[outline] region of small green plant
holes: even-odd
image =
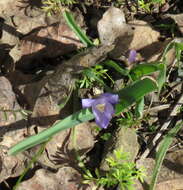
[[[130,111],[123,113],[122,117],[117,120],[117,122],[119,125],[120,126],[124,126],[128,127],[137,126],[141,123],[142,119],[137,119],[131,111]]]
[[[128,160],[129,158],[128,153],[124,153],[123,151],[119,150],[114,150],[114,153],[115,157],[110,157],[106,159],[109,169],[106,173],[105,175],[100,175],[99,171],[97,168],[95,171],[96,177],[93,176],[89,170],[87,170],[85,176],[84,174],[84,179],[83,183],[88,184],[92,181],[93,182],[95,183],[97,187],[104,186],[108,188],[110,187],[114,187],[119,184],[120,190],[130,190],[134,189],[133,186],[135,184],[135,180],[139,179],[139,180],[143,181],[143,177],[145,176],[144,171],[144,169],[136,169],[135,164],[136,163],[130,162]]]
[[[143,0],[138,0],[138,4],[140,8],[146,12],[150,12],[151,10],[150,9],[150,5],[152,4],[148,3],[147,3]]]
[[[155,131],[156,133],[157,127],[158,126],[152,125],[147,127],[149,128],[148,129],[149,131],[154,133]]]
[[[89,88],[93,87],[96,83],[100,83],[98,84],[102,85],[104,84],[103,80],[108,78],[109,79],[114,83],[114,81],[112,79],[107,73],[108,70],[103,68],[103,66],[101,65],[95,65],[95,67],[86,69],[82,71],[82,79],[78,80],[78,84],[79,88]]]
[[[138,0],[138,6],[144,11],[148,13],[150,13],[152,8],[150,8],[158,4],[159,5],[161,6],[162,5],[167,1],[165,0]]]
[[[130,112],[126,112],[122,114],[124,115],[116,121],[120,124],[119,125],[131,127],[134,123],[134,117],[133,113],[129,111]]]
[[[43,9],[49,16],[55,13],[59,13],[67,7],[72,5],[78,2],[74,0],[44,0],[43,3]]]
[[[112,134],[108,132],[103,133],[105,134],[100,135],[100,139],[104,140],[102,141],[107,141],[111,138]],[[94,133],[97,134],[103,129],[97,126],[95,126],[95,128],[93,130]]]
[[[105,133],[99,137],[103,140],[106,141],[107,141],[111,138],[112,134],[110,133]]]
[[[23,118],[26,120],[29,113],[30,115],[32,112],[27,110],[21,109],[14,110],[12,109],[8,109],[0,108],[0,112],[2,112],[5,120],[7,121],[10,114],[12,114],[13,115],[15,120],[17,119],[17,114],[20,114],[22,117]]]

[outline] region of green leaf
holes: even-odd
[[[76,34],[82,42],[82,43],[86,45],[87,47],[94,46],[94,45],[91,40],[87,37],[81,29],[76,23],[74,20],[74,19],[71,13],[67,11],[65,11],[64,10],[63,15],[66,21],[69,26]]]
[[[121,67],[115,62],[111,60],[108,60],[104,62],[104,64],[110,67],[111,67],[123,76],[128,76],[130,79],[129,71],[125,69],[124,69]]]
[[[166,47],[164,51],[163,52],[162,58],[163,62],[166,61],[166,55],[170,49],[174,48],[175,46],[175,42],[173,41],[171,41]]]
[[[179,42],[175,42],[175,48],[177,48],[182,51],[183,51],[183,43]]]
[[[165,156],[168,149],[172,142],[174,137],[182,127],[183,123],[182,121],[181,123],[177,125],[169,131],[167,135],[166,135],[161,143],[158,151],[156,155],[156,161],[152,176],[151,184],[150,185],[150,189],[148,190],[154,190],[158,175],[163,162]]]
[[[157,79],[157,81],[159,92],[160,92],[162,87],[166,81],[166,64],[164,59],[163,63],[155,64],[149,64],[151,63],[145,64],[147,63],[141,64],[136,66],[131,69],[130,74],[133,81],[134,79],[134,81],[141,78],[142,77],[146,75],[148,75],[154,72],[159,72]]]
[[[100,177],[99,169],[97,168],[95,169],[95,173],[97,177],[97,178],[101,178]]]
[[[120,114],[125,109],[134,103],[138,101],[147,94],[153,91],[158,90],[158,87],[156,81],[150,78],[151,77],[147,77],[143,79],[135,82],[131,85],[123,89],[118,92],[120,99],[119,105],[118,103],[116,106],[116,114]]]
[[[130,74],[133,81],[134,79],[134,81],[141,78],[142,77],[146,75],[148,75],[154,72],[159,71],[160,71],[161,67],[162,66],[159,66],[163,64],[153,64],[147,63],[149,64],[143,63],[145,64],[140,64],[136,66],[131,69]]]
[[[113,90],[105,84],[105,82],[100,78],[102,77],[97,76],[96,72],[92,71],[94,70],[88,69],[85,71],[86,76],[91,80],[93,79],[93,81],[97,81],[98,83],[102,84],[102,87],[103,85],[105,89],[110,92]]]
[[[48,139],[57,133],[65,129],[67,129],[75,126],[79,124],[80,123],[85,122],[94,118],[93,114],[92,114],[91,110],[87,109],[82,109],[82,110],[75,113],[61,121],[56,124],[48,129],[45,130],[36,135],[29,137],[22,141],[17,144],[11,148],[10,149],[8,152],[9,155],[14,155],[25,150],[43,142],[47,141]]]
[[[3,115],[6,122],[8,119],[8,117],[6,111],[3,111]]]
[[[142,98],[138,101],[136,106],[135,109],[135,113],[137,118],[142,118],[143,114],[144,106],[144,97]]]
[[[181,42],[177,43],[179,42],[175,42],[175,52],[177,60],[178,61],[182,60],[181,59],[181,54],[183,50],[183,43],[179,43]]]
[[[160,64],[159,67],[160,71],[158,76],[157,79],[158,86],[159,90],[159,94],[161,90],[166,81],[166,72],[167,68],[166,70],[167,67],[165,63],[164,64]]]

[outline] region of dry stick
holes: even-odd
[[[143,154],[141,155],[140,159],[143,159],[147,157],[154,147],[159,138],[161,137],[162,133],[161,131],[166,130],[170,124],[173,118],[165,122],[162,126],[160,130],[156,135],[152,141],[147,147],[147,148]],[[183,103],[183,93],[182,93],[177,103],[172,110],[169,115],[170,118],[176,115],[179,110],[181,107]]]
[[[157,106],[156,106],[149,108],[145,110],[144,111],[145,114],[151,112],[162,111],[160,110],[168,109],[170,106],[170,104],[165,104]]]
[[[161,101],[163,101],[167,99],[168,97],[175,89],[177,87],[180,85],[182,85],[183,81],[179,82],[170,88],[172,88],[165,97],[164,95],[162,99]]]

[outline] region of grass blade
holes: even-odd
[[[156,155],[156,163],[153,171],[152,178],[149,190],[154,190],[157,180],[158,175],[162,164],[167,151],[173,140],[173,138],[178,132],[182,127],[183,123],[182,121],[181,123],[177,125],[169,131],[169,132],[164,138],[162,142]]]
[[[67,23],[71,29],[72,29],[82,42],[84,44],[88,47],[93,46],[95,45],[92,43],[92,42],[76,23],[74,20],[74,19],[71,13],[67,11],[65,11],[64,10],[63,15]]]
[[[159,67],[160,71],[159,74],[157,78],[158,87],[159,89],[159,94],[161,90],[166,81],[166,72],[167,68],[166,63],[162,63],[164,64],[160,64]]]
[[[166,47],[164,51],[163,50],[162,60],[165,61],[166,61],[166,55],[170,49],[174,48],[175,46],[175,42],[173,41],[171,41]]]

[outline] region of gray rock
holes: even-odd
[[[20,175],[25,166],[24,167],[24,162],[26,159],[23,155],[13,156],[7,156],[6,152],[7,152],[8,148],[15,144],[17,142],[24,139],[24,135],[26,134],[26,127],[25,127],[27,122],[17,110],[21,109],[17,101],[11,85],[9,81],[4,77],[0,77],[0,133],[1,137],[0,147],[1,151],[0,152],[0,182],[10,177],[14,177]],[[6,118],[5,116],[5,112],[7,116]],[[14,113],[12,112],[15,111]]]
[[[125,152],[129,153],[130,159],[129,157],[129,161],[134,161],[139,149],[139,145],[137,141],[137,136],[135,130],[130,128],[125,128],[123,125],[119,130],[115,131],[114,134],[111,138],[106,144],[104,148],[104,154],[102,162],[100,168],[105,171],[108,170],[108,166],[105,160],[107,158],[111,156],[114,157],[114,150],[121,150]]]
[[[93,184],[89,185],[86,185],[82,184],[82,177],[78,172],[78,171],[70,167],[63,167],[59,169],[57,173],[52,173],[47,171],[43,169],[36,171],[35,175],[30,179],[29,180],[22,183],[20,185],[17,189],[18,190],[43,190],[92,190],[94,186]],[[100,188],[100,190],[103,190],[103,188]]]
[[[114,49],[110,54],[110,56],[116,59],[117,58],[124,54],[128,49],[131,41],[132,41],[133,37],[133,31],[131,27],[127,24],[126,23],[123,11],[119,9],[114,7],[110,7],[104,14],[102,18],[98,23],[98,31],[100,39],[102,44],[108,44],[106,45],[115,44],[115,48]]]

